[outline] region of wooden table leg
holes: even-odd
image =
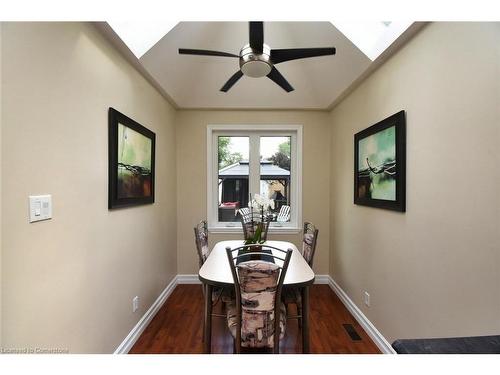
[[[309,286],[307,286],[302,288],[302,343],[303,353],[307,354],[310,352],[309,339]]]
[[[211,353],[211,335],[212,321],[211,317],[212,313],[212,291],[213,287],[209,284],[205,284],[205,305],[204,328],[204,353],[209,354]]]

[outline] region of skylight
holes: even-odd
[[[387,21],[383,22],[373,21],[336,21],[331,23],[340,31],[368,57],[373,61],[393,43],[412,23],[411,21]]]
[[[412,23],[408,21],[351,21],[340,20],[331,23],[340,31],[368,57],[373,61],[395,41]],[[135,55],[139,59],[177,24],[175,22],[164,20],[149,20],[143,21],[137,20],[129,21],[109,21],[108,23],[115,32]]]
[[[151,20],[141,21],[135,20],[133,21],[108,21],[109,25],[122,40],[138,59],[141,57],[177,24],[176,22],[161,20]]]

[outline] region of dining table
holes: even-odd
[[[214,287],[234,288],[234,282],[226,251],[227,246],[232,249],[245,245],[243,240],[228,240],[217,242],[199,271],[198,278],[205,285],[204,330],[204,353],[211,353],[212,321],[212,292]],[[283,288],[297,288],[301,291],[302,303],[302,325],[301,329],[302,337],[302,347],[303,353],[309,353],[309,287],[313,284],[315,276],[313,271],[295,245],[289,242],[269,240],[262,244],[264,249],[266,245],[286,251],[291,248],[292,253],[287,271],[284,279]],[[282,256],[279,250],[271,249],[273,255]]]

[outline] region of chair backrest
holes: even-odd
[[[312,266],[316,247],[317,239],[319,231],[312,223],[305,222],[303,232],[303,240],[301,252],[304,258],[311,268]]]
[[[281,206],[281,207],[277,217],[277,221],[280,222],[287,222],[290,218],[290,206],[286,205]]]
[[[261,237],[263,241],[267,240],[267,236],[269,225],[269,220],[262,220],[260,213],[250,211],[247,207],[246,210],[242,209],[239,210],[240,218],[241,222],[245,241],[247,240],[255,235],[255,233],[259,224],[262,223],[262,235]]]
[[[198,223],[194,228],[195,238],[196,247],[199,260],[199,266],[201,267],[208,257],[210,253],[208,242],[208,229],[207,222],[203,220]]]
[[[235,286],[236,306],[236,332],[235,343],[237,353],[241,352],[241,347],[264,348],[262,347],[273,348],[275,353],[279,353],[279,339],[281,331],[280,320],[281,290],[292,253],[291,249],[286,251],[266,245],[257,247],[253,244],[232,249],[228,246],[226,250]],[[245,257],[256,257],[260,259],[237,262]],[[275,253],[270,255],[269,250]]]

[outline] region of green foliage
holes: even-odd
[[[278,146],[279,148],[279,152],[290,158],[291,154],[291,150],[290,141],[287,141],[282,143]]]
[[[291,167],[290,147],[290,143],[289,141],[281,143],[278,147],[279,147],[279,151],[274,154],[274,155],[270,157],[270,159],[274,164],[279,166],[281,168],[285,169],[289,171]]]
[[[219,169],[223,168],[236,163],[242,160],[243,158],[242,154],[238,152],[230,152],[229,147],[231,141],[229,137],[218,137],[218,163]]]

